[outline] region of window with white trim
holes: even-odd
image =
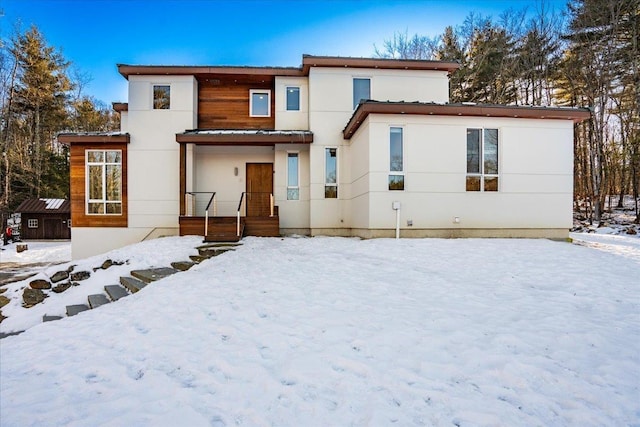
[[[466,191],[476,191],[493,192],[498,191],[499,178],[498,153],[498,129],[475,129],[471,128],[467,130],[467,160]]]
[[[27,222],[28,226],[28,228],[38,228],[38,219],[29,218]]]
[[[403,127],[390,127],[390,147],[389,151],[390,155],[389,174],[388,186],[389,190],[404,190],[405,179],[404,170],[403,143]]]
[[[370,90],[371,82],[370,78],[353,78],[353,109],[356,109],[361,101],[371,99],[371,95]]]
[[[300,111],[300,87],[287,86],[286,89],[286,111]]]
[[[170,109],[170,85],[153,85],[153,109]]]
[[[251,89],[250,92],[250,117],[270,117],[271,113],[271,101],[270,103],[271,91],[269,90],[265,90]]]
[[[325,148],[325,198],[338,198],[337,162],[337,148]]]
[[[287,163],[287,200],[299,200],[299,155],[296,151],[287,153],[288,158]]]
[[[122,154],[121,150],[86,150],[86,209],[88,215],[94,214],[103,215],[118,215],[122,214]]]

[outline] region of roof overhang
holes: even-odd
[[[119,113],[128,111],[128,103],[124,102],[112,102],[112,106],[113,110]]]
[[[309,131],[254,130],[191,130],[176,135],[176,141],[181,144],[188,143],[193,143],[197,145],[230,146],[274,146],[277,144],[311,144],[313,141],[313,133]]]
[[[303,70],[299,67],[264,67],[242,66],[181,66],[171,65],[167,66],[155,65],[137,65],[117,64],[118,70],[121,75],[127,79],[131,75],[191,75],[195,76],[216,75],[255,75],[278,76],[303,76]]]
[[[410,102],[387,102],[365,101],[360,104],[343,130],[344,139],[350,139],[362,124],[369,114],[402,114],[477,117],[517,118],[534,119],[549,119],[572,120],[575,124],[591,118],[591,111],[586,108],[516,106],[510,106],[487,104],[445,104]]]
[[[130,143],[130,135],[127,133],[62,133],[57,136],[58,142],[71,145],[76,144],[95,144]]]
[[[351,68],[386,69],[411,70],[434,70],[445,71],[450,73],[460,68],[459,62],[426,60],[402,59],[370,58],[345,57],[323,56],[303,55],[303,64],[302,69],[305,75],[308,75],[310,67],[328,67]]]

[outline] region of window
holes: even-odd
[[[68,228],[72,228],[72,224],[71,219],[68,219],[67,222]]]
[[[300,87],[286,87],[286,111],[300,111]]]
[[[38,219],[30,219],[32,218],[28,219],[28,228],[38,228]]]
[[[399,127],[390,127],[390,154],[389,190],[404,190],[403,144],[403,128]]]
[[[287,174],[287,200],[299,200],[299,158],[298,153],[288,153]]]
[[[170,85],[153,85],[153,109],[170,109]]]
[[[355,109],[359,105],[360,101],[365,100],[371,99],[370,92],[370,78],[353,78],[353,108]]]
[[[122,214],[122,152],[119,150],[87,150],[87,185],[86,190],[87,210],[87,214]]]
[[[270,90],[250,90],[250,117],[270,117],[271,108],[270,97]]]
[[[337,148],[325,148],[325,198],[338,198],[337,177]]]
[[[467,129],[467,164],[466,187],[466,191],[498,191],[498,129]]]

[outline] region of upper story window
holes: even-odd
[[[286,111],[300,111],[300,87],[286,87]]]
[[[153,109],[170,109],[170,85],[153,85]]]
[[[367,100],[371,99],[370,88],[370,78],[353,78],[353,108],[355,109],[362,100]]]
[[[390,152],[389,179],[388,186],[389,190],[404,190],[404,169],[403,146],[403,128],[399,127],[390,127]]]
[[[498,129],[467,129],[467,160],[466,191],[498,191],[498,181],[499,177],[498,162]]]
[[[271,113],[271,104],[270,100],[271,96],[271,90],[250,90],[250,117],[270,117]]]
[[[119,150],[86,150],[86,161],[87,173],[86,192],[87,214],[122,214],[122,152]]]

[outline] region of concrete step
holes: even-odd
[[[89,295],[88,298],[89,306],[93,309],[111,302],[104,294],[92,294],[94,295]]]
[[[79,304],[77,305],[72,305],[66,306],[66,310],[67,316],[74,316],[79,313],[85,311],[89,310],[89,306],[84,304]]]
[[[45,314],[43,317],[43,322],[46,322],[58,320],[62,319],[62,316],[48,315]]]
[[[120,278],[120,283],[127,289],[132,293],[135,293],[146,286],[146,283],[132,277],[124,276]]]
[[[180,271],[170,267],[159,267],[161,268],[156,268],[141,270],[133,270],[130,274],[134,277],[148,284],[149,283],[162,279]]]
[[[195,263],[199,263],[207,259],[209,259],[209,257],[205,257],[198,255],[190,255],[189,258]]]
[[[119,285],[106,285],[104,288],[107,293],[109,297],[112,301],[116,301],[130,294],[125,290],[125,288]]]

